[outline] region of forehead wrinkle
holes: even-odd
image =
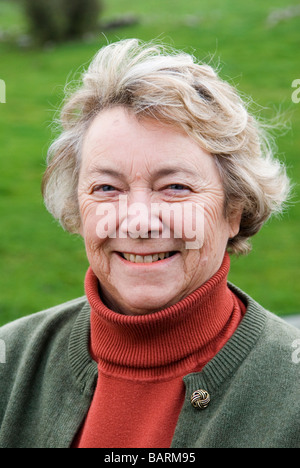
[[[195,171],[187,168],[175,167],[164,167],[166,168],[161,168],[152,172],[147,169],[147,172],[151,174],[153,177],[158,178],[170,175],[184,174],[195,177]],[[124,174],[118,170],[114,169],[110,167],[101,167],[100,165],[92,164],[88,169],[88,174],[94,173],[106,175],[110,175],[120,177],[124,177]],[[142,177],[142,173],[143,172],[139,171],[135,174],[140,178]]]
[[[146,171],[147,173],[146,178],[154,181],[164,177],[171,176],[182,176],[188,177],[189,181],[200,182],[204,182],[203,174],[202,176],[194,170],[188,168],[173,166],[167,166],[153,171],[147,167]],[[126,174],[121,172],[121,171],[109,166],[104,166],[93,164],[87,169],[87,176],[92,178],[98,175],[103,176],[108,176],[120,179],[120,180],[127,181],[128,177]],[[137,179],[141,180],[144,178],[142,173],[143,172],[139,171],[135,173],[133,179]],[[132,174],[130,174],[130,179],[132,179]]]

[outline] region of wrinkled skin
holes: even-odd
[[[101,285],[102,298],[108,307],[117,312],[128,315],[139,315],[152,313],[177,303],[198,288],[214,275],[221,266],[229,238],[234,237],[239,231],[240,213],[229,219],[224,218],[224,193],[221,178],[212,156],[201,148],[187,135],[176,128],[162,124],[153,119],[138,119],[129,111],[119,106],[102,112],[95,117],[86,134],[82,150],[82,163],[79,179],[78,196],[81,215],[81,234],[84,238],[89,262]],[[151,213],[151,203],[183,204],[189,202],[204,207],[204,236],[198,248],[187,248],[184,225],[188,221],[183,217],[182,238],[176,238],[174,225],[169,220],[169,224],[158,215]],[[163,252],[178,252],[173,257],[151,263],[133,263],[121,257],[120,253],[147,255]],[[144,207],[139,216],[139,236],[130,231],[135,222],[127,211],[120,209],[120,195],[128,200],[128,208],[139,202]],[[109,203],[112,209],[106,213],[107,231],[99,225],[99,209]],[[166,228],[170,231],[169,239],[162,236]],[[109,226],[115,226],[115,237]]]

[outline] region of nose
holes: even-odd
[[[161,219],[160,221],[158,204],[152,203],[151,198],[149,193],[142,191],[137,191],[134,193],[127,197],[123,201],[123,207],[120,211],[119,215],[120,223],[120,237],[126,237],[128,236],[133,239],[143,238],[141,239],[150,238],[159,238],[163,231],[163,225]]]

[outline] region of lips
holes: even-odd
[[[156,253],[152,254],[142,255],[138,254],[128,253],[119,252],[118,254],[123,258],[128,261],[132,263],[152,263],[161,261],[166,259],[169,258],[177,253],[178,252],[172,251],[170,252]]]

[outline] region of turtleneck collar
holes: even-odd
[[[218,272],[207,282],[187,297],[176,304],[157,312],[142,316],[128,316],[119,314],[109,309],[103,304],[99,292],[99,281],[90,267],[87,273],[85,283],[86,294],[91,307],[91,351],[98,364],[99,370],[107,374],[133,379],[165,379],[189,372],[198,371],[202,356],[217,349],[216,342],[223,341],[224,336],[228,335],[229,328],[233,330],[237,327],[240,319],[240,310],[235,297],[226,284],[230,266],[230,259],[227,253]]]

